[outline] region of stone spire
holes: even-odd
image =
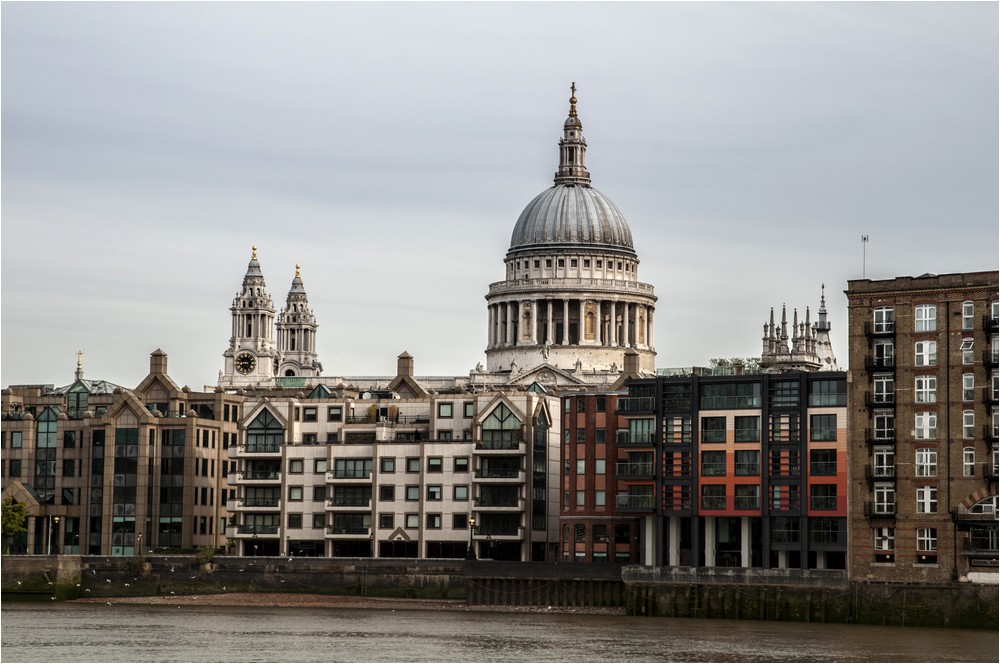
[[[286,300],[286,305],[277,317],[278,376],[319,376],[322,368],[316,357],[316,331],[318,327],[312,310],[309,305],[307,295],[301,276],[301,266],[296,263],[294,276]]]
[[[75,380],[79,381],[83,379],[82,359],[83,353],[82,351],[77,351],[77,364],[75,374]]]
[[[582,125],[577,115],[576,105],[577,101],[575,94],[576,88],[575,81],[571,87],[571,91],[569,115],[564,124],[564,137],[559,141],[560,151],[560,159],[559,168],[555,175],[554,181],[555,185],[566,184],[590,186],[591,182],[590,174],[586,169],[586,142],[582,134]]]
[[[800,322],[797,309],[793,309],[790,342],[789,346],[787,310],[786,305],[782,306],[780,330],[776,329],[773,306],[771,310],[770,323],[764,322],[765,335],[760,366],[764,369],[774,371],[785,371],[789,370],[810,371],[839,370],[829,337],[830,324],[827,320],[824,287],[819,310],[819,322],[812,324],[810,309],[806,308],[804,321]]]

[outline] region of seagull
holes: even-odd
[[[90,592],[92,591],[88,588],[89,589],[85,589],[84,592]]]
[[[76,585],[77,587],[81,587],[79,586],[82,584],[78,583]]]
[[[53,582],[49,581],[48,584],[49,585],[53,585]]]
[[[227,587],[226,589],[226,586],[223,586],[222,589],[224,591],[226,591]]]
[[[175,570],[176,569],[172,566],[170,569],[170,571],[172,574]]]
[[[56,598],[57,597],[53,596],[49,599],[54,600],[56,600]]]
[[[171,596],[172,595],[176,593],[174,591],[170,591]]]
[[[289,562],[293,562],[293,558],[291,557],[289,557],[288,560]]]
[[[129,583],[125,583],[124,586],[126,587],[130,587],[130,584]]]
[[[22,585],[22,582],[21,581],[17,581],[18,586],[19,585]]]
[[[106,604],[110,606],[113,604],[109,601],[105,603],[108,603]]]
[[[108,583],[111,583],[111,579],[106,579],[107,584]]]

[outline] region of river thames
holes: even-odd
[[[996,631],[639,617],[558,613],[501,613],[454,611],[194,606],[5,602],[2,608],[2,662],[580,662],[833,662],[996,662],[999,656]]]

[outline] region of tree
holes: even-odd
[[[27,503],[18,503],[10,498],[2,500],[2,521],[0,521],[0,530],[2,530],[4,549],[5,553],[9,552],[11,544],[15,535],[27,532],[27,521],[29,514]]]
[[[732,369],[734,374],[739,375],[756,373],[759,371],[760,357],[749,357],[743,358],[735,357],[733,358],[715,358],[710,360],[710,363],[713,368],[727,368]]]

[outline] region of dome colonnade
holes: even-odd
[[[653,329],[655,296],[651,285],[637,281],[638,260],[627,221],[612,201],[592,186],[586,167],[586,144],[576,112],[575,85],[560,147],[560,161],[553,185],[530,202],[516,221],[506,259],[506,280],[490,284],[488,296],[488,371],[504,371],[547,364],[564,369],[622,370],[625,348],[633,348],[639,356],[639,370],[644,373],[655,372]]]

